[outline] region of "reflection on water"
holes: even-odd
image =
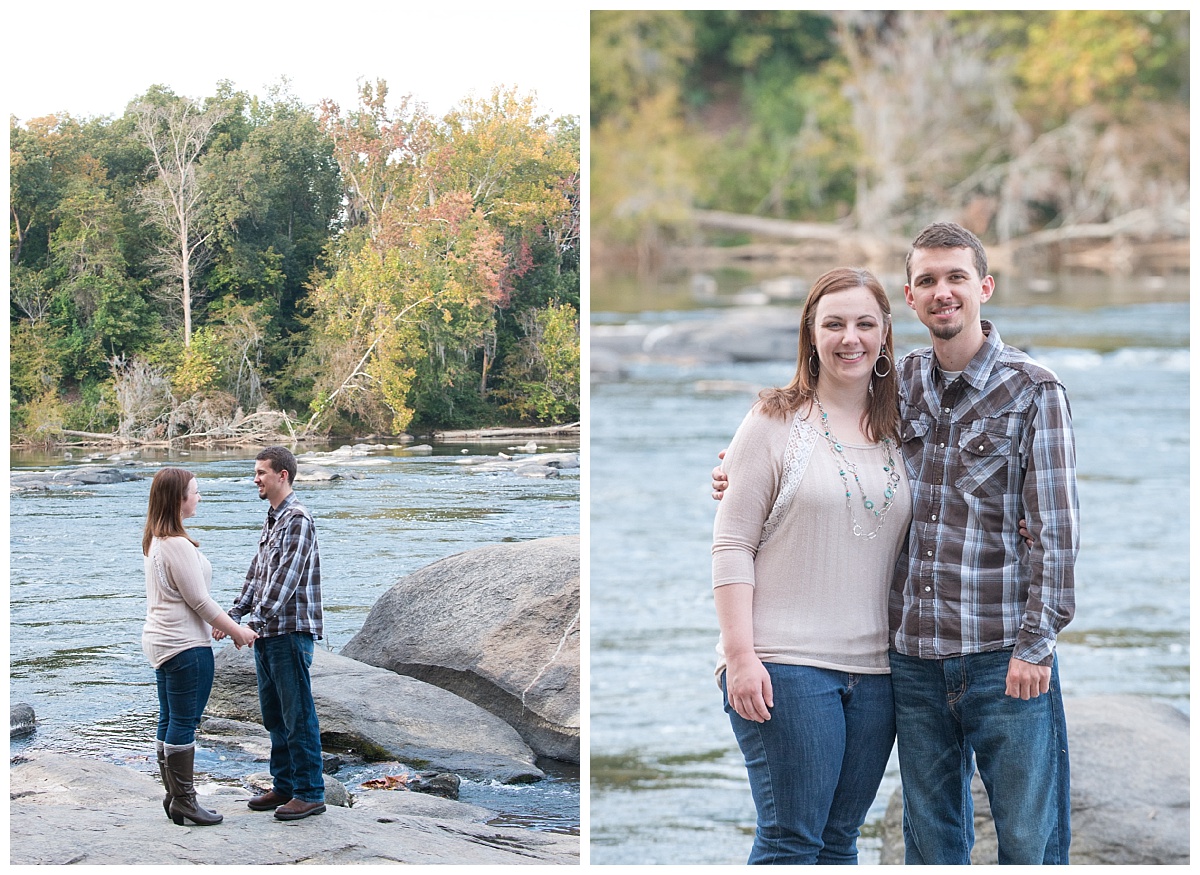
[[[710,551],[714,505],[709,495],[709,473],[753,400],[753,388],[787,383],[795,362],[751,364],[681,364],[630,357],[624,361],[625,378],[592,386],[590,407],[591,681],[591,862],[596,863],[742,864],[751,846],[755,817],[745,772],[713,675],[717,627],[711,592]],[[1074,288],[996,296],[984,309],[1009,343],[1020,345],[1057,372],[1069,390],[1077,441],[1082,546],[1077,568],[1077,614],[1060,639],[1060,671],[1066,696],[1125,694],[1152,697],[1190,711],[1189,503],[1188,498],[1190,328],[1186,294],[1144,303],[1141,287],[1123,290],[1109,283],[1096,299]],[[623,312],[604,312],[605,289],[593,290],[594,323],[636,323],[651,328],[684,318],[720,320],[719,309],[698,309],[687,288],[667,291],[671,305],[689,313],[654,312],[645,299],[621,299]],[[860,842],[863,863],[879,860],[878,823],[900,778],[894,755]],[[923,329],[895,292],[897,346],[902,352],[928,342]],[[708,391],[731,382],[752,387],[750,391]]]

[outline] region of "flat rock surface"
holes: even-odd
[[[545,774],[535,766],[536,755],[514,729],[484,709],[456,695],[429,684],[316,647],[311,675],[323,746],[335,750],[351,750],[369,759],[399,760],[416,769],[451,772],[476,780],[497,780],[505,783],[538,780]],[[217,652],[215,681],[206,712],[212,715],[246,722],[261,722],[252,650],[226,645]]]
[[[225,821],[212,827],[176,826],[164,817],[161,805],[162,787],[156,779],[127,767],[45,752],[10,766],[10,864],[132,864],[136,865],[243,864],[453,864],[478,865],[545,864],[578,865],[579,837],[488,825],[492,812],[477,807],[401,791],[378,791],[359,795],[353,808],[328,807],[326,813],[293,822],[279,822],[268,812],[253,812],[244,805],[250,791],[201,795],[201,803],[222,813]]]

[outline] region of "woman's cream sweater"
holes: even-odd
[[[887,598],[896,558],[908,532],[911,516],[911,497],[900,449],[893,442],[891,456],[902,478],[876,538],[855,537],[840,462],[823,436],[803,418],[807,408],[785,418],[768,416],[756,406],[742,422],[722,463],[730,482],[716,514],[712,553],[713,587],[742,583],[753,585],[753,638],[756,655],[764,662],[814,666],[856,673],[889,673]],[[857,466],[863,487],[876,509],[883,509],[888,455],[882,444],[862,446],[842,445],[846,457]],[[880,521],[865,507],[851,472],[846,471],[855,518],[865,532],[874,532]],[[763,544],[764,527],[785,481],[793,482],[788,508],[767,526],[769,536]],[[725,669],[724,649],[718,641],[717,679]]]
[[[211,595],[211,564],[186,537],[171,537],[164,539],[156,538],[152,540],[149,553],[144,559],[147,608],[142,640],[144,653],[152,666],[157,668],[174,656],[190,648],[211,645],[211,623],[222,611]]]

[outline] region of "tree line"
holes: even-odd
[[[647,11],[593,11],[591,41],[592,244],[600,259],[651,262],[657,251],[695,238],[697,209],[799,221],[833,223],[848,230],[907,238],[930,220],[956,218],[993,243],[1078,225],[1136,226],[1150,234],[1167,227],[1186,236],[1189,189],[1189,12],[1095,10],[999,11]]]
[[[76,433],[132,440],[239,440],[265,435],[398,434],[408,430],[571,422],[579,416],[579,120],[539,115],[534,98],[511,88],[465,99],[441,118],[410,96],[393,99],[384,81],[361,84],[357,106],[303,105],[282,82],[260,98],[222,81],[212,96],[194,100],[157,85],[130,101],[122,117],[76,118],[65,112],[10,124],[10,423],[13,439],[45,443]]]

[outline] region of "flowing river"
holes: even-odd
[[[590,641],[591,862],[598,863],[742,864],[752,844],[755,814],[743,764],[713,677],[717,625],[711,592],[710,549],[715,504],[709,496],[709,473],[753,400],[753,392],[736,388],[786,384],[795,362],[711,364],[656,360],[634,354],[624,357],[622,377],[592,384],[590,403]],[[1059,640],[1061,680],[1066,697],[1125,693],[1165,701],[1189,713],[1189,312],[1185,280],[1177,291],[1145,279],[1128,283],[1054,286],[1008,294],[1004,284],[983,310],[1007,342],[1020,346],[1057,372],[1069,391],[1076,433],[1083,541],[1077,565],[1077,613]],[[601,334],[723,318],[724,309],[708,300],[698,307],[686,282],[639,293],[593,288],[593,357]],[[894,756],[860,842],[861,862],[879,862],[878,825],[900,777]],[[929,343],[923,328],[898,294],[893,297],[898,354]]]
[[[254,450],[144,451],[127,456],[147,479],[116,484],[14,493],[10,501],[10,698],[33,706],[39,722],[35,734],[10,742],[11,754],[43,748],[124,763],[154,775],[153,742],[157,711],[154,675],[140,650],[145,597],[141,544],[150,476],[164,463],[186,467],[198,477],[202,494],[198,512],[186,525],[213,565],[213,596],[227,608],[239,592],[267,509],[252,482]],[[486,545],[580,532],[580,469],[564,469],[556,479],[526,478],[508,471],[484,472],[462,462],[503,451],[522,458],[522,451],[494,442],[439,444],[426,456],[403,450],[374,451],[344,463],[314,460],[331,470],[362,474],[362,478],[297,484],[296,492],[315,517],[321,551],[325,637],[319,644],[337,652],[360,629],[371,607],[399,578],[446,556]],[[463,780],[461,799],[500,812],[507,823],[578,835],[580,819],[578,766],[540,759],[546,780],[519,786]],[[197,769],[229,783],[267,767],[243,754],[208,743],[197,752]],[[64,454],[11,453],[11,471],[49,470],[82,464],[85,450]],[[384,763],[344,767],[336,776],[353,792],[362,780],[383,777]],[[579,443],[539,439],[539,452],[577,451]]]

